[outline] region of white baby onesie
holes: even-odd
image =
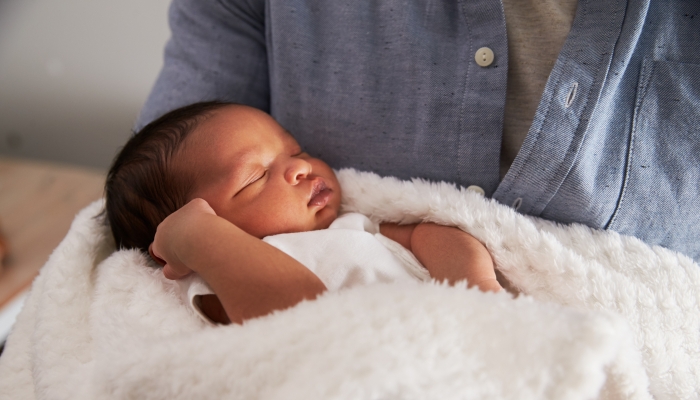
[[[415,280],[424,281],[431,280],[428,272],[408,249],[379,233],[379,225],[360,213],[347,213],[337,218],[327,229],[314,231],[282,234],[265,237],[262,240],[291,256],[317,275],[330,291],[377,282],[392,282],[404,280]],[[200,317],[209,322],[198,306],[198,296],[214,293],[211,289],[196,273],[179,281],[181,292],[186,301]]]

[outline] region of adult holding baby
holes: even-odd
[[[700,35],[700,3],[694,0],[668,2],[632,0],[482,1],[386,1],[367,3],[300,0],[175,0],[169,13],[173,35],[166,49],[165,65],[138,121],[139,128],[170,109],[199,101],[216,99],[246,104],[269,111],[312,156],[323,158],[334,168],[351,167],[404,178],[419,177],[481,187],[487,196],[525,213],[565,223],[574,222],[625,233],[682,252],[700,261],[700,184],[700,54],[696,50]]]

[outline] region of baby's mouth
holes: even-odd
[[[308,204],[309,207],[314,206],[324,207],[330,199],[332,191],[321,178],[313,182],[312,190]]]

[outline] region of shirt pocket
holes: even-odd
[[[616,209],[608,224],[607,229],[639,237],[650,243],[657,244],[682,252],[698,260],[700,256],[700,167],[700,64],[694,64],[646,59],[643,63],[638,84],[632,130],[630,136],[624,183]]]

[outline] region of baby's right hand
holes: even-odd
[[[163,220],[158,226],[153,243],[149,247],[149,253],[154,260],[163,266],[163,274],[168,279],[175,280],[183,278],[194,271],[182,262],[177,253],[178,246],[187,246],[187,241],[177,240],[186,233],[190,233],[196,219],[206,214],[217,215],[211,207],[205,200],[198,198],[193,200]]]

